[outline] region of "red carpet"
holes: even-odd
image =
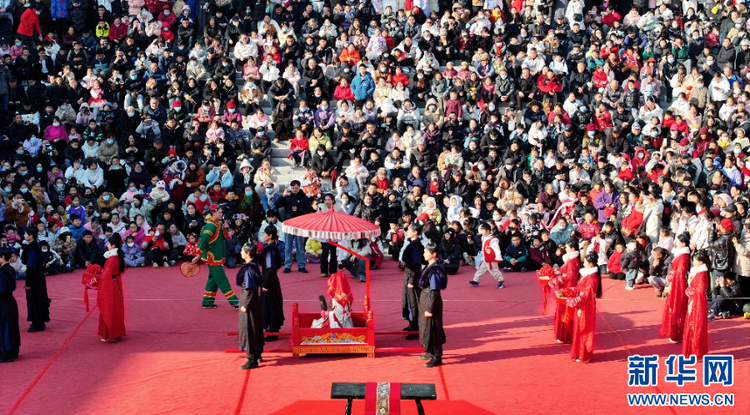
[[[380,353],[374,360],[361,356],[308,356],[296,359],[285,353],[266,354],[260,369],[245,372],[238,369],[244,362],[242,355],[224,351],[236,347],[236,340],[225,333],[236,330],[238,316],[222,296],[215,311],[200,308],[206,270],[193,279],[184,279],[177,269],[129,269],[124,277],[127,337],[119,343],[105,344],[96,335],[98,309],[86,314],[81,298],[80,272],[48,278],[52,321],[44,333],[26,334],[28,323],[23,322],[21,358],[13,363],[0,365],[0,413],[29,414],[56,413],[153,414],[157,413],[220,414],[343,413],[343,402],[329,401],[331,382],[369,382],[436,383],[439,401],[425,404],[427,414],[442,413],[475,414],[473,409],[455,409],[454,401],[463,401],[490,413],[637,414],[705,414],[707,408],[628,408],[626,398],[628,392],[734,392],[736,408],[711,408],[711,414],[747,413],[750,408],[750,332],[747,321],[735,319],[710,323],[710,352],[735,355],[735,385],[730,388],[689,384],[682,388],[663,382],[667,371],[661,358],[658,388],[628,388],[626,359],[629,354],[679,354],[681,346],[668,343],[657,335],[663,304],[653,297],[651,289],[642,287],[633,292],[624,291],[622,283],[605,280],[605,296],[599,303],[595,359],[588,365],[571,363],[568,346],[554,344],[550,316],[542,317],[540,291],[531,273],[507,275],[507,289],[497,290],[488,278],[476,289],[465,283],[474,269],[464,266],[459,275],[452,277],[444,294],[447,341],[443,368],[426,369],[415,353]],[[400,319],[401,273],[390,260],[383,269],[374,272],[372,292],[377,331],[399,331],[406,324]],[[314,264],[310,274],[281,274],[287,320],[281,331],[291,330],[291,302],[300,302],[302,311],[319,309],[317,295],[325,293],[325,281],[319,278]],[[378,337],[377,348],[419,346],[398,335]],[[294,410],[309,401],[326,401],[325,410]],[[360,308],[365,285],[354,283],[355,308]],[[287,338],[266,345],[271,349],[290,350]],[[23,290],[16,290],[16,297],[25,317]],[[403,409],[411,411],[412,403],[406,402]],[[231,281],[235,271],[228,270]]]
[[[294,415],[298,414],[315,415],[333,415],[344,414],[345,405],[346,401],[309,401],[298,401],[272,414],[273,415]],[[477,415],[493,415],[493,412],[487,411],[464,401],[423,401],[423,406],[425,414],[434,415],[454,415],[458,414]],[[401,407],[401,415],[418,415],[416,404],[412,401],[403,401]],[[360,414],[364,413],[365,405],[363,400],[361,401],[354,401],[352,407],[352,414]]]

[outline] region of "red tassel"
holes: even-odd
[[[84,286],[84,299],[85,309],[87,313],[89,310],[89,304],[88,287]]]
[[[551,289],[549,285],[544,285],[542,286],[543,290],[543,311],[542,315],[546,317],[546,313],[548,298],[548,296],[551,291]]]

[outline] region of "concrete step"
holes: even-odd
[[[294,162],[292,158],[282,157],[275,157],[275,153],[272,153],[271,164],[271,166],[279,170],[283,168],[288,168],[289,170],[293,166]]]

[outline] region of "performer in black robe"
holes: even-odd
[[[261,297],[263,281],[259,267],[254,261],[257,254],[257,245],[250,243],[245,243],[240,253],[245,263],[237,274],[237,285],[242,287],[242,292],[240,300],[239,327],[238,341],[240,348],[246,350],[247,363],[240,368],[247,369],[257,368],[262,359],[262,355],[264,344],[262,313],[263,304]]]
[[[18,321],[19,315],[17,303],[13,295],[16,286],[15,271],[9,263],[11,255],[10,250],[6,250],[0,254],[0,363],[11,362],[18,358],[20,347],[20,331]]]
[[[31,326],[27,331],[31,333],[36,332],[44,331],[46,327],[46,323],[50,321],[49,314],[50,299],[48,297],[46,279],[43,273],[44,265],[43,254],[37,240],[37,229],[30,227],[25,231],[24,238],[27,243],[24,247],[21,258],[23,264],[27,267],[25,284],[28,314],[27,320],[31,322]]]
[[[418,283],[420,279],[424,248],[419,238],[419,226],[413,223],[408,226],[406,233],[408,245],[405,247],[401,258],[405,265],[404,280],[402,294],[402,318],[409,321],[409,326],[405,327],[404,331],[418,331],[418,308],[419,290]],[[415,340],[419,338],[417,334],[411,334],[406,337],[407,340]]]
[[[277,333],[284,322],[283,304],[283,300],[278,271],[283,265],[279,248],[277,246],[278,241],[277,230],[274,226],[267,226],[264,231],[264,239],[266,246],[263,250],[259,259],[260,266],[262,270],[262,292],[263,314],[263,325],[268,333]],[[278,336],[274,335],[265,336],[265,342],[278,340]],[[298,253],[299,256],[304,253]]]
[[[444,268],[440,265],[438,257],[438,247],[430,242],[424,249],[424,259],[428,262],[428,266],[423,270],[418,285],[421,291],[419,305],[419,339],[425,350],[425,355],[420,356],[420,360],[430,360],[424,365],[427,367],[442,366],[443,343],[447,342],[443,326],[443,305],[441,293],[447,286],[448,277]]]

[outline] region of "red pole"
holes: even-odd
[[[366,273],[366,294],[368,298],[372,298],[370,296],[370,259],[364,257],[341,245],[340,245],[332,240],[329,240],[329,243],[344,250],[349,253],[367,262]]]

